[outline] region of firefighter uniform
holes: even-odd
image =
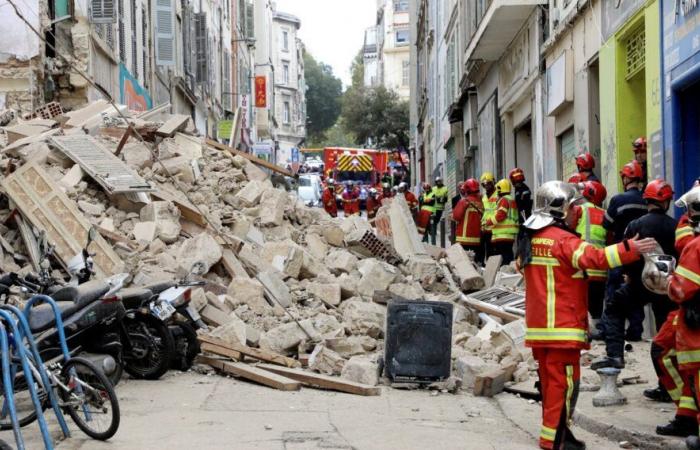
[[[371,193],[367,198],[366,202],[366,206],[367,216],[369,220],[375,218],[378,210],[381,205],[378,194],[372,195]]]
[[[322,200],[324,207],[325,211],[332,217],[337,217],[338,211],[336,200],[336,194],[334,186],[329,186],[323,191]]]
[[[554,224],[533,233],[530,242],[531,261],[524,268],[526,291],[526,346],[533,348],[533,354],[537,361],[542,395],[543,421],[539,442],[542,449],[558,449],[570,434],[568,426],[576,404],[580,375],[580,349],[589,348],[587,335],[588,329],[587,281],[581,271],[591,269],[604,270],[632,262],[639,258],[637,251],[626,242],[599,249],[577,237],[574,233]]]
[[[418,215],[417,224],[418,232],[424,234],[423,242],[427,242],[431,231],[431,225],[432,217],[435,212],[435,201],[432,189],[430,192],[425,192],[421,194],[419,203],[421,208]]]
[[[405,191],[404,193],[404,197],[412,213],[414,213],[418,209],[419,203],[418,199],[416,197],[413,193],[409,191]]]
[[[483,207],[481,199],[478,193],[476,194],[469,194],[458,201],[452,212],[453,219],[456,223],[455,231],[456,237],[456,242],[462,245],[465,250],[472,250],[476,255],[476,260],[479,261],[483,260],[483,255],[481,251],[481,219]]]
[[[675,247],[678,254],[681,254],[684,248],[689,242],[693,240],[694,234],[688,218],[687,214],[684,214],[679,221],[678,225],[676,229],[675,240]]]
[[[529,187],[523,182],[514,185],[514,198],[517,205],[519,216],[519,223],[522,224],[532,213],[533,200],[532,199],[532,193]]]
[[[492,244],[493,253],[502,256],[502,265],[508,265],[513,259],[513,245],[519,230],[519,221],[517,204],[511,195],[507,194],[501,196],[498,201],[496,212],[492,220],[493,228],[491,240]]]
[[[353,189],[347,189],[342,193],[343,208],[345,216],[348,217],[352,215],[356,215],[360,214],[359,201],[359,196],[357,192]]]
[[[597,248],[604,248],[606,244],[606,240],[607,232],[603,226],[605,210],[595,205],[591,202],[586,202],[577,209],[577,225],[575,231],[585,241],[593,245]],[[603,310],[605,291],[605,283],[607,279],[607,271],[598,269],[590,269],[585,272],[589,281],[588,287],[589,309],[592,319],[600,320]]]
[[[487,258],[493,254],[492,249],[492,242],[493,221],[496,212],[498,200],[498,196],[495,190],[490,196],[486,194],[482,195],[483,213],[481,222],[482,228],[482,245],[484,257]]]

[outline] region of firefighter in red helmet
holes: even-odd
[[[531,190],[525,183],[525,175],[523,170],[519,168],[515,168],[509,172],[509,178],[514,188],[514,194],[513,196],[517,205],[519,218],[519,223],[521,224],[531,215],[533,202]]]
[[[634,141],[632,145],[634,153],[634,158],[640,165],[642,169],[642,181],[646,186],[647,180],[647,141],[645,137],[639,137]]]
[[[587,152],[579,154],[575,159],[577,168],[582,181],[599,181],[598,177],[594,174],[593,169],[595,168],[596,164],[595,158],[590,153]]]

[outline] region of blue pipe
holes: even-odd
[[[17,307],[10,305],[0,305],[0,310],[6,310],[17,316],[22,334],[26,341],[33,356],[35,365],[37,368],[46,389],[53,409],[65,438],[70,436],[70,432],[58,403],[55,392],[51,387],[52,385],[46,372],[46,368],[40,355],[35,341],[27,320],[24,315]],[[21,338],[18,343],[21,344]]]
[[[11,328],[12,333],[15,337],[15,347],[20,359],[28,387],[31,398],[37,413],[37,418],[42,435],[46,450],[53,450],[53,444],[43,413],[42,405],[38,397],[34,384],[34,378],[29,364],[28,359],[21,341],[21,335],[11,315],[6,310],[0,310],[0,319],[4,319]],[[44,388],[51,389],[50,385]]]
[[[10,367],[10,357],[7,332],[4,326],[0,324],[0,349],[2,352],[1,359],[5,401],[3,407],[3,414],[6,408],[9,410],[10,418],[12,424],[13,432],[18,450],[24,450],[24,442],[21,433],[19,422],[17,416],[14,400],[14,395],[12,387],[13,376],[13,372]]]

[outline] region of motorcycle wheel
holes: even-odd
[[[185,372],[191,368],[196,357],[201,351],[196,332],[192,326],[188,323],[183,321],[177,321],[170,327],[174,338],[174,350],[171,362],[171,368]]]
[[[72,388],[69,392],[59,387],[59,394],[64,404],[63,409],[67,412],[78,427],[91,438],[104,441],[112,437],[116,433],[120,423],[120,411],[117,396],[111,383],[104,373],[87,360],[77,357],[69,360],[62,368],[60,377],[63,384]]]
[[[161,321],[150,315],[138,315],[133,319],[125,319],[124,324],[130,343],[130,349],[125,349],[123,356],[124,360],[124,368],[133,378],[154,380],[160,378],[169,368],[174,348],[173,338],[167,326]]]

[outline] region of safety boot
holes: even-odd
[[[666,390],[660,387],[657,387],[652,389],[645,389],[643,392],[644,397],[653,401],[660,402],[671,402],[672,400],[670,396]]]
[[[685,441],[686,445],[687,450],[700,450],[700,438],[696,435],[692,436],[688,436]]]
[[[562,447],[563,450],[585,450],[586,446],[585,442],[578,440],[573,434],[571,430],[567,427],[566,433]]]
[[[590,367],[593,370],[597,370],[603,368],[614,368],[621,369],[625,367],[624,359],[621,357],[617,357],[601,356],[593,361]]]
[[[677,436],[679,437],[698,436],[698,424],[695,418],[681,416],[677,416],[665,425],[656,426],[656,434],[664,436]]]

